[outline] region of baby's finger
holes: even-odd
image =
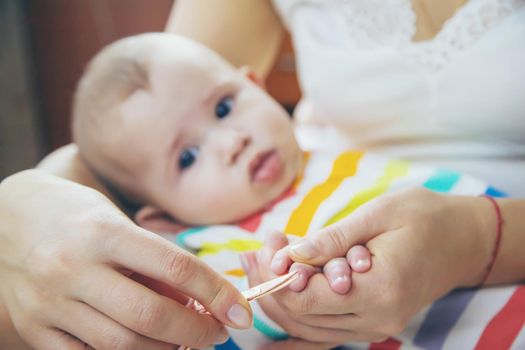
[[[371,261],[370,252],[365,246],[361,245],[357,245],[350,248],[346,255],[347,261],[351,268],[355,272],[362,273],[366,272],[370,269],[371,265]]]
[[[278,275],[285,274],[293,262],[289,256],[288,247],[286,247],[276,252],[271,262],[270,268],[272,272]]]
[[[269,234],[265,237],[264,241],[264,245],[276,251],[283,248],[289,244],[288,240],[285,234],[279,231],[273,231],[269,232]]]
[[[251,287],[260,284],[266,280],[260,275],[259,266],[257,259],[256,252],[252,251],[242,252],[239,256],[241,261],[241,263],[243,268],[247,276],[249,285]]]
[[[305,264],[301,263],[294,263],[290,268],[290,272],[298,271],[298,276],[296,280],[289,285],[290,289],[295,292],[300,292],[306,287],[311,276],[321,271],[320,268]]]
[[[272,260],[276,252],[281,249],[288,245],[288,240],[286,236],[282,233],[278,231],[272,231],[265,237],[264,241],[264,245],[261,249],[257,251],[257,259],[259,264],[266,266],[270,266]]]
[[[324,266],[323,271],[329,282],[331,289],[335,292],[341,294],[345,294],[350,290],[351,284],[351,270],[345,258],[335,258],[331,260]]]

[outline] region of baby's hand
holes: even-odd
[[[340,294],[345,294],[351,289],[351,275],[352,271],[360,273],[367,272],[370,268],[371,264],[370,253],[367,248],[361,245],[357,245],[349,249],[345,257],[340,257],[332,259],[324,266],[322,270],[327,279],[332,290]],[[265,242],[265,247],[264,252],[272,251],[275,252],[271,264],[271,271],[278,275],[286,273],[288,270],[292,271],[296,270],[299,271],[299,278],[289,286],[291,290],[298,292],[302,291],[306,286],[310,277],[315,273],[320,272],[320,268],[311,266],[306,264],[293,262],[289,257],[287,247],[288,241],[285,235],[279,232],[276,232],[269,235]]]

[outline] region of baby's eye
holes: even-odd
[[[226,97],[222,99],[221,99],[217,105],[215,109],[215,113],[218,118],[221,119],[226,117],[231,111],[233,103],[233,101],[232,97]]]
[[[190,147],[192,148],[185,149],[181,154],[179,160],[179,167],[182,171],[183,170],[191,166],[195,161],[199,152],[199,151],[198,147]]]

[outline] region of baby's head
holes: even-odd
[[[83,158],[98,175],[130,200],[143,206],[136,217],[143,221],[161,219],[168,216],[186,224],[212,224],[234,222],[265,207],[289,187],[300,169],[302,156],[294,136],[291,122],[285,110],[261,88],[251,74],[236,69],[211,50],[190,40],[170,34],[150,33],[123,39],[105,48],[92,60],[79,84],[75,95],[73,114],[73,136]]]

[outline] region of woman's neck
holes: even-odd
[[[416,32],[412,40],[415,42],[427,40],[430,40],[436,36],[442,28],[444,23],[449,19],[453,17],[457,10],[467,2],[467,0],[442,0],[438,1],[432,0],[412,0],[412,5],[416,18]]]

